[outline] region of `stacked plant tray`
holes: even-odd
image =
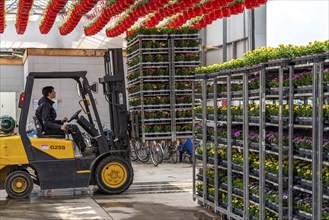
[[[194,128],[196,132],[195,139],[203,143],[196,149],[194,157],[199,163],[194,164],[194,197],[205,205],[213,207],[214,211],[224,214],[230,219],[329,219],[328,203],[329,199],[329,94],[328,86],[329,80],[329,59],[323,54],[297,58],[292,60],[284,59],[263,63],[255,66],[219,72],[211,74],[202,74],[196,75],[195,86],[200,93],[193,98],[202,101],[202,106],[195,108]]]
[[[178,138],[183,138],[192,137],[192,81],[194,78],[194,69],[200,65],[200,38],[199,34],[170,34],[144,35],[140,34],[128,42],[128,53],[127,57],[128,69],[128,92],[129,108],[130,112],[138,114],[138,126],[136,126],[138,137],[144,142],[148,140],[161,140],[170,139],[174,141]]]

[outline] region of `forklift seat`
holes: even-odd
[[[38,138],[56,138],[60,139],[65,138],[65,135],[45,135],[41,124],[39,120],[38,120],[36,116],[33,116],[33,120],[35,125],[36,133]]]

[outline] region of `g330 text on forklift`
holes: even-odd
[[[26,80],[25,91],[20,97],[19,106],[21,110],[19,122],[19,135],[14,134],[0,137],[0,187],[5,189],[9,197],[16,198],[24,198],[30,195],[33,188],[33,183],[39,185],[41,189],[52,189],[86,187],[90,185],[97,185],[104,192],[108,194],[115,194],[122,193],[130,187],[134,175],[130,160],[129,133],[127,127],[128,123],[124,77],[122,49],[109,49],[104,55],[105,67],[105,76],[98,81],[103,85],[103,91],[109,106],[111,128],[107,135],[104,132],[101,121],[92,92],[97,88],[97,84],[89,85],[85,71],[77,72],[33,72],[29,73]],[[27,133],[26,128],[34,82],[40,79],[54,79],[75,80],[82,98],[79,102],[81,108],[73,115],[69,121],[75,120],[78,125],[85,130],[96,150],[94,155],[86,157],[76,157],[74,153],[74,144],[72,140],[52,135],[44,135],[38,131],[38,138],[29,137]],[[80,115],[82,109],[88,117]],[[40,126],[37,121],[36,125],[37,131]]]

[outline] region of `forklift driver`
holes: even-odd
[[[53,107],[54,101],[53,103],[52,99],[56,98],[56,93],[53,86],[47,86],[42,89],[43,96],[38,102],[39,107],[38,107],[35,114],[40,123],[41,123],[42,129],[45,135],[61,135],[65,136],[66,128],[72,136],[75,143],[77,144],[84,156],[91,154],[93,150],[93,146],[87,147],[84,141],[81,133],[77,125],[69,124],[67,122],[68,119],[66,117],[61,120],[55,120],[57,116],[55,109]]]

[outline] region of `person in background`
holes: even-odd
[[[72,136],[74,141],[78,146],[84,156],[91,154],[93,150],[93,146],[87,147],[84,141],[81,133],[77,125],[68,124],[66,116],[61,120],[56,120],[57,115],[55,110],[53,107],[54,101],[52,101],[56,96],[56,92],[53,86],[47,86],[42,89],[43,96],[38,102],[38,107],[36,111],[35,115],[39,121],[42,127],[42,129],[45,135],[61,135],[65,136],[66,129]]]
[[[192,143],[192,139],[190,138],[185,139],[187,140],[181,139],[179,139],[179,143],[178,150],[180,152],[179,157],[180,162],[182,161],[184,152],[185,152],[189,155],[191,156],[192,154],[193,147]]]

